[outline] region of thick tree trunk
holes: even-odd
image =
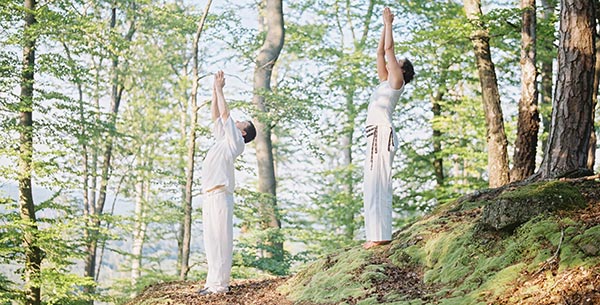
[[[189,269],[189,260],[191,244],[192,205],[193,195],[193,185],[195,157],[197,133],[196,134],[198,113],[197,95],[199,84],[199,60],[198,56],[199,42],[202,32],[210,7],[212,1],[209,0],[206,6],[198,26],[193,43],[193,68],[192,66],[193,81],[191,95],[191,115],[187,155],[186,180],[184,210],[183,234],[181,250],[180,280],[185,280]]]
[[[550,130],[551,120],[553,84],[553,64],[554,56],[550,57],[546,56],[541,58],[538,58],[541,64],[540,73],[540,92],[539,115],[540,113],[543,132],[541,139],[541,144],[542,153],[546,151],[548,135]],[[542,8],[540,11],[540,17],[547,22],[551,19],[554,14],[554,9],[556,5],[555,0],[541,0]],[[554,35],[548,35],[543,37],[538,36],[536,42],[540,50],[545,49],[553,49]]]
[[[586,169],[589,146],[589,141],[592,130],[592,91],[595,63],[595,18],[592,1],[587,0],[566,0],[561,2],[560,24],[559,28],[560,34],[558,60],[559,70],[552,114],[552,124],[547,151],[540,170],[541,178],[554,178],[579,170]]]
[[[24,15],[23,56],[21,78],[20,107],[20,116],[19,127],[20,138],[18,168],[20,217],[24,224],[22,240],[25,254],[24,279],[24,296],[26,305],[41,305],[41,288],[38,279],[41,275],[41,265],[43,258],[43,252],[36,244],[38,228],[32,191],[33,125],[33,119],[32,115],[34,86],[35,62],[35,50],[36,40],[33,36],[31,27],[35,25],[36,21],[35,15],[36,5],[36,0],[24,0],[24,6],[26,10]]]
[[[598,91],[600,79],[600,28],[596,33],[596,43],[595,41],[596,49],[595,57],[596,59],[592,96],[592,122],[593,126],[590,138],[587,167],[590,170],[594,170],[596,150],[597,140],[597,135],[594,128],[596,116],[595,117],[596,110],[598,103]],[[595,8],[595,18],[597,25],[600,19],[600,0],[594,0]]]
[[[256,59],[256,64],[254,74],[254,89],[253,102],[259,111],[264,113],[268,112],[265,103],[264,91],[271,91],[270,83],[273,68],[283,46],[284,40],[284,26],[282,6],[282,0],[266,0],[266,10],[265,15],[267,26],[267,32],[264,42]],[[257,130],[257,135],[255,140],[258,171],[258,192],[268,195],[268,200],[262,203],[262,210],[263,226],[270,228],[280,228],[281,224],[277,211],[276,188],[276,181],[274,168],[273,149],[271,139],[271,127],[269,122],[265,122],[261,120],[255,120],[255,126]],[[283,245],[281,242],[276,242],[272,245],[277,249],[275,252],[282,253]]]
[[[464,5],[467,17],[474,26],[474,30],[470,38],[473,44],[479,75],[481,85],[483,102],[487,131],[488,155],[488,165],[489,187],[499,187],[509,182],[509,172],[507,150],[507,141],[504,129],[503,118],[497,80],[493,63],[491,57],[489,42],[489,34],[484,27],[480,18],[482,14],[480,0],[464,0]]]
[[[514,158],[513,167],[510,173],[510,177],[511,181],[519,181],[528,177],[533,174],[535,170],[536,152],[539,128],[538,101],[536,58],[536,9],[535,0],[521,0],[522,18],[522,23],[521,58],[520,62],[521,68],[521,98],[519,102],[519,112],[517,128],[517,138],[515,144]]]

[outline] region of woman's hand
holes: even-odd
[[[385,7],[383,13],[383,20],[385,25],[391,25],[393,22],[394,16],[391,11],[389,7]]]
[[[221,89],[225,86],[225,82],[224,73],[222,70],[218,70],[220,71],[216,72],[214,82],[214,87],[217,88]]]

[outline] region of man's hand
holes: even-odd
[[[216,99],[216,103],[218,107],[219,116],[224,120],[227,120],[229,117],[229,109],[225,99],[223,91],[223,88],[225,85],[224,71],[220,70],[215,73],[214,82],[214,88]]]
[[[215,73],[214,83],[214,87],[217,89],[222,89],[225,85],[224,71],[220,70]]]
[[[391,25],[393,22],[394,16],[391,11],[389,7],[385,7],[383,13],[383,20],[385,25]]]

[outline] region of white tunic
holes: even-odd
[[[392,89],[385,80],[375,90],[370,99],[367,116],[367,155],[364,166],[364,184],[363,188],[364,196],[365,227],[367,241],[386,241],[391,240],[392,226],[392,165],[398,141],[392,123],[392,115],[404,87],[398,90]]]
[[[213,128],[213,132],[216,142],[208,151],[202,165],[202,190],[205,192],[217,186],[224,186],[228,192],[233,193],[235,185],[235,178],[234,174],[235,170],[234,165],[235,158],[241,154],[244,150],[245,144],[240,130],[235,125],[233,120],[230,115],[224,123],[222,118],[217,119]]]
[[[383,81],[376,88],[370,98],[370,102],[368,108],[366,124],[367,126],[372,125],[378,125],[393,126],[392,121],[392,115],[400,96],[404,90],[404,86],[397,90],[390,87],[388,81]]]

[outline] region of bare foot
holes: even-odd
[[[368,241],[363,244],[363,247],[364,249],[368,249],[372,247],[382,245],[388,244],[392,241],[388,240],[386,241]]]

